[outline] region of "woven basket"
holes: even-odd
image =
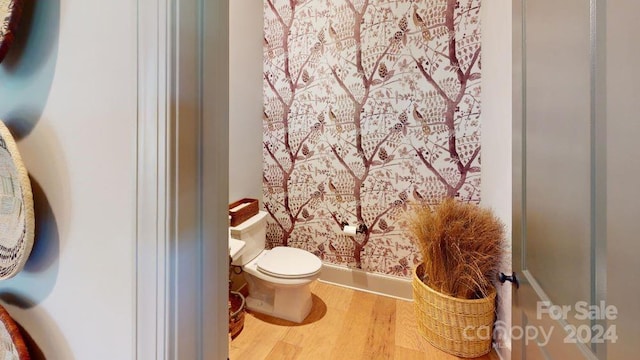
[[[0,356],[1,360],[30,360],[30,356],[29,351],[23,338],[19,327],[11,317],[4,307],[0,305]]]
[[[245,316],[245,299],[243,295],[238,292],[230,291],[229,296],[229,334],[232,339],[236,337],[240,333],[243,328]]]
[[[435,347],[450,354],[466,358],[478,357],[486,354],[491,351],[493,325],[495,318],[495,301],[496,295],[495,288],[486,298],[470,300],[454,298],[440,293],[425,285],[421,279],[423,272],[423,265],[421,264],[414,269],[412,280],[415,312],[420,333],[431,344]]]

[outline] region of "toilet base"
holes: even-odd
[[[258,290],[250,284],[249,289],[249,296],[246,300],[246,305],[249,310],[290,321],[300,323],[309,315],[312,307],[312,297],[309,284],[294,287],[274,288],[270,288],[262,287]]]

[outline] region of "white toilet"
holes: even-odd
[[[321,260],[314,255],[304,250],[290,247],[276,247],[270,250],[265,250],[266,236],[266,222],[267,212],[261,211],[238,226],[230,228],[230,238],[236,239],[245,243],[244,248],[233,257],[233,265],[242,266],[248,286],[249,294],[246,303],[249,310],[295,322],[300,323],[306,318],[312,308],[312,298],[310,288],[310,284],[319,277],[322,264]]]

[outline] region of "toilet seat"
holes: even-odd
[[[279,246],[268,251],[257,261],[257,267],[258,271],[273,277],[288,279],[297,279],[312,276],[320,272],[322,264],[321,260],[313,254],[301,249],[290,247],[285,247]]]

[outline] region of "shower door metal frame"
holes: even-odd
[[[526,230],[526,199],[527,139],[526,126],[527,122],[526,83],[526,0],[514,0],[512,4],[513,34],[513,71],[512,75],[513,93],[512,101],[513,119],[512,149],[513,157],[513,180],[512,195],[513,221],[512,225],[513,243],[513,268],[520,276],[522,285],[519,290],[513,289],[513,300],[512,311],[513,327],[526,328],[529,324],[528,319],[535,314],[534,309],[527,308],[525,304],[533,298],[545,301],[550,300],[543,288],[528,270],[525,254],[527,237]],[[606,299],[606,167],[606,29],[606,0],[590,0],[590,55],[591,59],[590,80],[590,96],[591,174],[590,178],[591,200],[591,227],[590,231],[591,251],[591,304],[599,304]],[[561,349],[563,358],[567,358],[606,359],[606,344],[578,344],[574,347],[556,343],[550,345],[549,350],[540,347],[541,357],[551,359]],[[526,359],[526,346],[536,346],[531,344],[526,344],[523,339],[512,339],[512,359]],[[553,326],[562,330],[566,322],[541,321],[542,326]],[[606,320],[593,320],[591,326],[598,325],[606,328]]]

